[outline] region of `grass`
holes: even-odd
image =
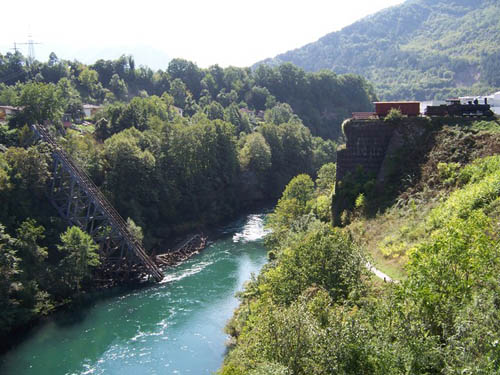
[[[404,262],[400,259],[389,259],[385,257],[379,252],[375,252],[372,254],[373,262],[373,266],[384,273],[390,277],[394,280],[402,280],[406,277],[406,273],[404,269]],[[375,276],[377,279],[379,278]]]
[[[77,129],[83,133],[88,133],[93,134],[95,131],[95,126],[93,125],[80,125],[76,124],[72,126]]]
[[[455,127],[462,131],[475,133],[484,131],[493,134],[500,133],[500,116],[495,116],[493,117],[482,117],[478,118],[462,117],[435,117],[431,118],[431,122],[433,127],[438,127],[442,125],[446,125],[450,127]]]
[[[395,204],[384,212],[378,214],[372,218],[358,218],[352,221],[347,227],[353,237],[367,252],[371,256],[374,266],[394,279],[401,280],[406,277],[405,268],[407,261],[407,251],[425,239],[427,235],[425,231],[425,222],[430,212],[438,205],[441,195],[436,192],[426,191],[403,203]]]
[[[490,121],[486,120],[475,121],[464,126],[463,125],[463,130],[466,131],[473,131],[477,132],[486,131],[490,133],[500,133],[500,120],[497,116],[495,119]]]

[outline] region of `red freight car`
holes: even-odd
[[[420,113],[420,102],[416,101],[401,101],[397,102],[375,102],[376,114],[380,117],[385,117],[389,112],[393,108],[399,109],[403,115],[412,116],[418,116]]]

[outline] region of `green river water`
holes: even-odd
[[[166,272],[166,278],[159,284],[101,300],[81,312],[60,314],[42,325],[20,344],[0,358],[0,374],[24,375],[93,374],[211,374],[221,366],[226,348],[225,344],[227,339],[223,329],[239,302],[234,295],[250,277],[251,273],[257,273],[266,261],[266,253],[263,246],[263,214],[246,216],[225,229],[224,235],[200,253],[183,264]]]

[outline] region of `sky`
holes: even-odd
[[[35,55],[38,60],[45,61],[52,50],[61,58],[76,59],[89,64],[100,58],[115,58],[124,53],[134,55],[137,64],[148,65],[154,69],[165,68],[170,58],[181,57],[192,61],[204,68],[216,64],[225,67],[230,65],[242,67],[251,65],[259,61],[315,41],[328,33],[338,30],[366,16],[388,7],[401,4],[404,0],[354,0],[350,1],[320,0],[255,0],[251,1],[233,0],[142,0],[138,1],[92,0],[81,1],[55,0],[17,0],[4,9],[4,15],[0,24],[0,52],[5,54],[16,43],[27,42],[29,38],[42,44],[35,45]],[[28,49],[26,45],[17,45],[26,56]]]

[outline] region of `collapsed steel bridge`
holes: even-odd
[[[49,188],[48,194],[50,202],[56,209],[61,217],[67,221],[69,225],[77,226],[91,235],[94,240],[99,246],[101,265],[100,273],[103,278],[117,282],[150,278],[160,282],[164,277],[158,266],[152,261],[139,241],[134,238],[129,231],[126,223],[84,171],[74,163],[72,159],[56,142],[43,125],[32,125],[33,129],[40,139],[48,144],[52,153],[53,162],[52,177]]]

